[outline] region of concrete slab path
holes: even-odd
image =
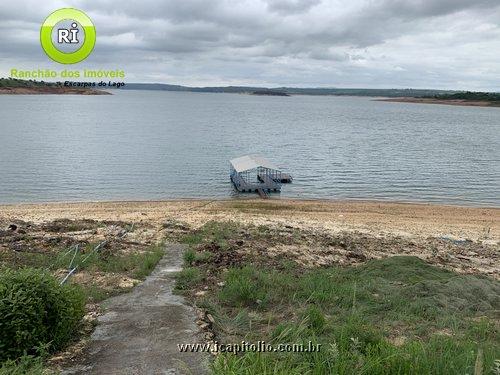
[[[77,365],[64,370],[62,374],[139,374],[143,375],[172,374],[207,374],[209,355],[205,353],[180,353],[177,344],[203,343],[196,321],[196,314],[193,308],[185,303],[183,297],[173,294],[174,274],[181,270],[183,261],[182,255],[185,249],[184,245],[170,244],[166,248],[166,254],[149,277],[130,292],[109,299],[104,302],[104,314],[98,318],[99,323],[91,337],[91,341],[84,357]]]

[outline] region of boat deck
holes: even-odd
[[[259,177],[260,182],[250,183],[245,181],[240,175],[236,174],[231,176],[231,180],[238,191],[243,192],[257,192],[261,190],[265,192],[268,191],[281,191],[281,183],[277,182],[265,175]]]

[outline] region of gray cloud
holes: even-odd
[[[498,0],[476,0],[472,1],[468,0],[384,0],[380,2],[372,5],[374,9],[378,9],[378,13],[382,15],[395,14],[393,15],[407,18],[422,17],[433,17],[456,13],[457,12],[468,9],[479,9],[498,8]]]
[[[307,11],[313,7],[321,3],[321,0],[267,0],[268,8],[270,10],[282,14],[293,14],[302,13]]]
[[[122,68],[135,80],[200,85],[233,84],[374,87],[427,87],[498,90],[500,37],[500,3],[496,0],[349,0],[169,0],[144,0],[140,2],[109,0],[54,0],[50,1],[21,0],[0,3],[0,74],[5,75],[13,63],[19,66],[54,66],[41,51],[38,41],[39,25],[52,10],[67,6],[74,6],[85,11],[94,20],[98,35],[95,52],[80,66]]]

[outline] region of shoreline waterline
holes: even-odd
[[[480,209],[485,209],[500,210],[500,206],[490,205],[486,204],[482,205],[477,203],[463,204],[456,204],[436,201],[384,199],[354,198],[315,198],[277,197],[269,196],[269,199],[263,200],[256,195],[247,194],[245,195],[237,195],[233,197],[181,197],[158,199],[114,199],[94,200],[38,201],[0,202],[0,210],[4,207],[27,206],[69,205],[104,204],[160,204],[164,203],[195,202],[201,203],[216,202],[278,202],[289,203],[294,202],[315,203],[338,204],[367,204],[390,205],[429,206],[434,207]]]

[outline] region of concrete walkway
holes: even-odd
[[[105,313],[99,317],[99,323],[92,335],[87,354],[80,364],[65,370],[63,374],[201,374],[207,373],[208,353],[180,353],[176,344],[203,342],[195,323],[196,315],[193,309],[185,303],[183,298],[171,293],[175,282],[173,275],[182,268],[184,246],[175,244],[167,245],[166,253],[153,272],[143,283],[137,286],[130,292],[107,300],[104,305]]]

